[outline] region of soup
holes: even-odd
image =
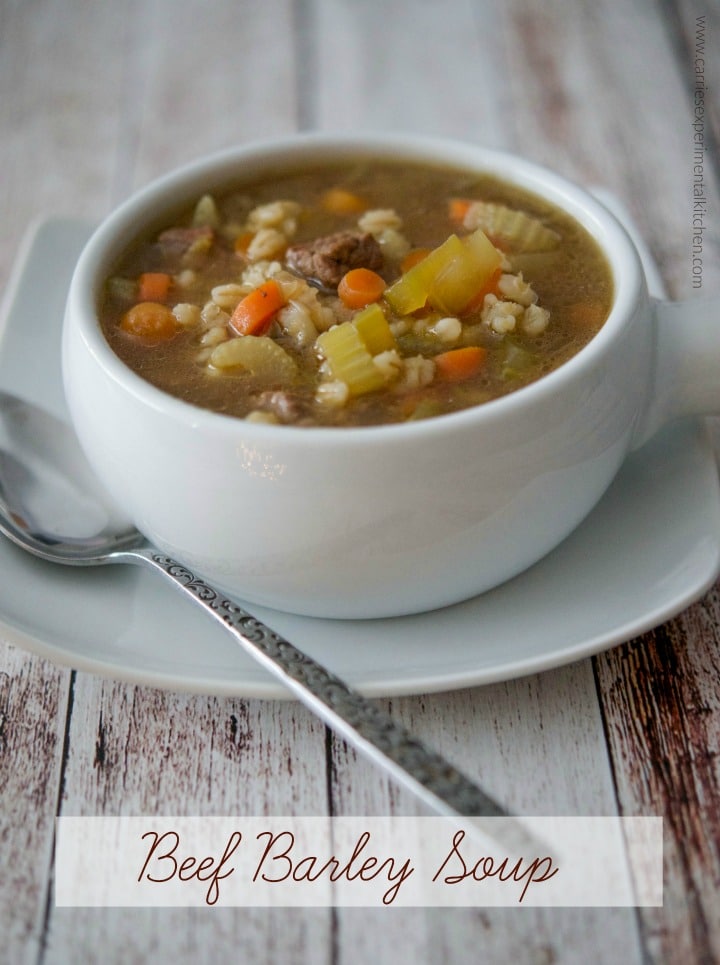
[[[158,231],[131,244],[105,284],[99,313],[103,330],[115,353],[143,378],[180,399],[227,415],[256,421],[301,426],[366,426],[431,418],[492,401],[531,383],[569,360],[596,334],[610,311],[612,275],[601,250],[586,230],[558,207],[495,177],[455,169],[383,160],[292,171],[201,198]]]

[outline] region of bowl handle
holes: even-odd
[[[637,448],[650,438],[664,424],[682,416],[720,414],[720,297],[715,296],[678,302],[654,301],[652,306],[655,330],[655,355],[648,407],[636,430],[632,448]]]

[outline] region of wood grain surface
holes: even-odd
[[[0,962],[14,963],[343,963],[629,963],[711,963],[720,961],[720,596],[718,587],[667,624],[591,660],[523,679],[450,693],[379,702],[519,813],[663,815],[665,839],[664,906],[656,909],[56,909],[53,897],[54,822],[57,815],[419,814],[420,808],[295,703],[184,695],[129,685],[54,666],[0,639]],[[705,186],[710,213],[703,254],[703,294],[720,294],[720,195],[718,189],[720,7],[716,0],[485,0],[362,0],[213,0],[156,0],[86,3],[80,0],[0,0],[0,284],[6,284],[27,224],[55,213],[98,220],[134,189],[174,166],[216,149],[299,130],[401,130],[451,136],[521,153],[585,184],[609,187],[632,212],[674,298],[691,298],[692,128],[698,18],[703,18],[706,69]]]

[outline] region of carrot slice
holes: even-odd
[[[347,189],[339,187],[334,187],[325,192],[322,198],[322,204],[325,210],[333,214],[341,216],[360,213],[365,210],[367,206],[365,201],[359,196],[353,192]]]
[[[487,355],[487,349],[480,346],[467,346],[447,351],[434,357],[436,369],[440,377],[448,381],[461,381],[472,377],[478,373],[484,365]]]
[[[379,299],[385,290],[386,284],[383,278],[375,272],[366,268],[357,268],[349,270],[342,278],[338,286],[338,295],[346,306],[352,308],[362,308]]]
[[[472,202],[470,199],[460,198],[450,198],[448,205],[448,213],[451,221],[461,224],[464,220],[468,210]]]
[[[278,310],[284,306],[285,299],[277,282],[270,279],[252,291],[241,300],[236,307],[229,321],[230,328],[238,335],[254,335],[258,336],[266,334],[269,329]]]
[[[139,302],[162,302],[167,298],[172,284],[172,276],[163,272],[147,272],[140,275],[138,281],[138,291],[137,296]]]
[[[429,248],[415,248],[410,250],[401,262],[400,269],[403,274],[422,261],[430,253],[431,249]]]
[[[164,341],[174,336],[181,327],[170,308],[157,302],[145,301],[135,305],[128,310],[120,321],[120,328],[129,334],[154,342]]]

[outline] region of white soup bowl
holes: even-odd
[[[63,338],[63,377],[72,419],[89,460],[113,496],[152,543],[236,598],[300,614],[345,618],[385,617],[438,608],[476,595],[518,574],[556,547],[595,506],[628,454],[671,418],[719,409],[717,301],[664,304],[650,300],[639,257],[625,230],[605,207],[578,186],[526,160],[469,144],[413,137],[300,135],[287,139],[241,147],[200,161],[160,179],[125,202],[98,227],[80,257],[69,291]],[[501,176],[563,208],[588,230],[607,256],[613,277],[614,299],[609,319],[588,345],[556,371],[510,395],[475,408],[410,424],[336,429],[257,424],[204,410],[163,393],[132,371],[112,352],[99,327],[97,308],[106,277],[135,236],[201,195],[283,167],[362,158],[403,158],[462,167]]]

